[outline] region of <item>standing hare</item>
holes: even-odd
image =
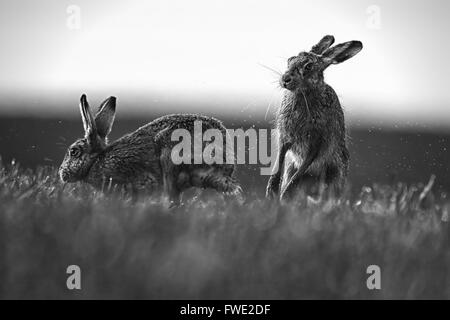
[[[323,72],[329,65],[340,63],[356,55],[362,48],[362,43],[358,41],[345,42],[331,47],[334,42],[334,36],[327,35],[308,52],[301,52],[297,55],[288,59],[288,69],[281,77],[280,82],[281,86],[286,89],[276,119],[276,126],[279,132],[278,171],[270,177],[267,187],[266,196],[270,198],[279,193],[282,200],[292,198],[299,189],[305,194],[312,195],[317,194],[322,195],[323,191],[327,190],[328,194],[339,197],[342,193],[348,171],[349,159],[349,153],[346,143],[346,132],[343,112],[338,98],[334,90],[324,82]]]
[[[172,206],[178,204],[181,192],[189,187],[210,188],[229,194],[240,194],[241,188],[233,177],[236,164],[193,164],[194,162],[175,165],[171,158],[171,152],[175,142],[170,141],[172,132],[177,129],[185,129],[192,134],[195,121],[201,121],[203,130],[208,129],[218,129],[225,135],[227,130],[219,120],[209,117],[193,114],[179,114],[163,116],[128,134],[111,143],[107,139],[112,127],[115,115],[116,101],[115,96],[104,100],[94,118],[85,95],[83,94],[80,101],[80,109],[85,133],[84,137],[74,142],[68,149],[59,170],[60,179],[64,182],[84,181],[102,190],[105,186],[119,186],[134,195],[144,192],[152,193],[162,190],[168,196]]]

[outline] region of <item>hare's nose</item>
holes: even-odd
[[[60,180],[65,183],[66,181],[67,183],[68,177],[68,173],[66,171],[62,170],[59,171]]]
[[[292,77],[288,74],[286,74],[282,76],[282,80],[283,84],[287,85],[288,84],[292,81]]]

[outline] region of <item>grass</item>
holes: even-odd
[[[0,298],[78,298],[219,299],[307,299],[316,298],[339,299],[407,299],[450,298],[450,253],[448,213],[449,206],[445,194],[434,194],[431,185],[406,186],[400,183],[394,186],[376,185],[364,188],[356,199],[346,199],[336,206],[325,203],[307,207],[303,205],[282,205],[264,200],[261,195],[248,194],[245,204],[218,196],[201,196],[187,201],[183,207],[168,210],[150,199],[133,203],[119,195],[105,195],[84,185],[63,185],[58,182],[55,169],[41,167],[34,171],[22,169],[16,164],[0,164]],[[73,264],[79,265],[82,271],[82,290],[69,291],[66,287],[66,267]],[[366,267],[374,264],[381,267],[381,290],[368,290],[366,286]]]

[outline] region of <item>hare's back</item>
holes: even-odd
[[[167,128],[171,129],[171,131],[177,129],[185,129],[191,132],[194,128],[195,121],[201,122],[203,131],[204,130],[212,128],[221,130],[224,133],[226,129],[221,121],[215,118],[202,115],[198,114],[169,114],[156,119],[144,126],[139,129],[149,131],[156,134],[156,133]]]

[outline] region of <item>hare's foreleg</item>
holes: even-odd
[[[292,178],[296,171],[297,170],[295,161],[286,161],[284,167],[285,165],[285,169],[283,175],[282,173],[282,178],[280,184],[280,194],[282,194],[284,193],[288,183]]]
[[[277,163],[276,167],[277,169],[275,173],[270,176],[267,186],[266,191],[266,197],[268,198],[272,198],[279,193],[280,187],[281,178],[283,173],[285,158],[286,154],[290,147],[290,144],[286,143],[280,143],[279,151],[277,157]]]
[[[176,167],[173,163],[171,157],[171,148],[163,148],[161,151],[160,161],[162,173],[163,191],[165,196],[167,196],[169,200],[171,206],[177,206],[180,202],[180,191],[177,185],[178,171]]]

